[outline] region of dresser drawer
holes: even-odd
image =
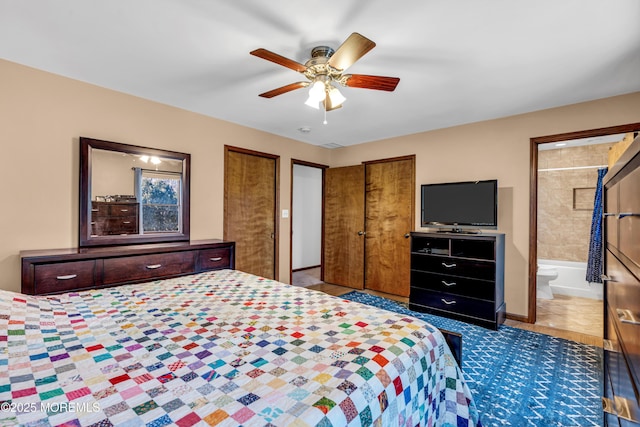
[[[127,205],[119,204],[115,205],[109,206],[109,211],[108,215],[116,217],[126,217],[133,216],[137,215],[137,204],[129,204]]]
[[[430,255],[411,254],[411,263],[412,269],[426,271],[436,273],[462,277],[468,277],[485,280],[495,280],[496,268],[495,262],[478,260],[446,257]]]
[[[630,365],[633,374],[637,382],[640,383],[640,285],[633,275],[625,268],[611,252],[607,251],[606,256],[606,273],[612,279],[606,282],[606,300],[608,304],[607,311],[614,320],[615,329]]]
[[[92,202],[92,218],[94,219],[99,217],[112,216],[136,216],[138,212],[138,203],[128,203],[106,202]]]
[[[198,251],[198,263],[197,261],[198,271],[225,269],[231,268],[231,247],[226,247],[224,248],[219,248],[203,250]]]
[[[425,289],[482,299],[493,301],[495,298],[495,282],[491,281],[486,281],[463,277],[458,277],[434,273],[411,270],[411,286],[418,288]]]
[[[426,306],[435,309],[483,319],[493,320],[496,316],[496,308],[494,302],[475,299],[452,294],[421,289],[412,287],[410,299],[411,303]]]
[[[617,248],[619,247],[619,239],[618,220],[615,214],[619,212],[618,203],[619,184],[615,184],[605,192],[605,213],[607,213],[604,219],[605,223],[606,246]]]
[[[613,344],[613,350],[604,350],[605,376],[605,381],[610,382],[604,386],[611,389],[605,391],[606,395],[610,400],[610,405],[614,410],[617,405],[618,409],[624,408],[623,415],[633,420],[640,421],[640,408],[638,404],[638,391],[637,386],[630,371],[629,361],[621,347],[616,335],[616,327],[617,321],[613,316],[606,320],[606,324],[607,334]],[[621,425],[632,425],[626,423],[621,419]]]
[[[108,258],[104,260],[104,264],[103,283],[110,284],[160,278],[192,273],[195,271],[195,251],[180,251],[180,252],[134,256],[118,258]]]
[[[638,266],[640,266],[640,240],[638,237],[640,234],[640,196],[640,168],[637,168],[619,182],[619,208],[620,218],[617,220],[619,224],[619,249]]]
[[[35,265],[34,270],[34,286],[36,294],[41,294],[58,293],[85,288],[92,288],[96,281],[96,260],[87,260],[85,261],[78,261]]]
[[[105,218],[92,222],[92,231],[96,232],[92,234],[103,235],[111,235],[134,234],[138,233],[138,218],[134,216],[132,217]]]

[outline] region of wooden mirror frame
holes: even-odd
[[[190,154],[131,145],[82,137],[80,137],[79,221],[79,247],[109,246],[151,243],[189,241],[190,237]],[[182,210],[182,231],[173,233],[135,234],[127,235],[95,236],[91,235],[91,204],[92,200],[91,189],[92,172],[91,167],[91,149],[99,149],[138,155],[144,155],[181,160],[183,165],[182,178],[181,206]]]

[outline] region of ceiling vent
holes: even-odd
[[[345,146],[335,143],[327,143],[319,146],[330,149],[342,148]]]

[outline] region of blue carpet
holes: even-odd
[[[602,393],[602,349],[600,348],[503,325],[497,332],[455,320],[424,313],[413,312],[400,303],[356,291],[340,296],[342,298],[417,317],[439,328],[462,333],[462,368],[469,387],[473,393],[483,426],[577,426],[582,427],[603,425],[601,399]]]

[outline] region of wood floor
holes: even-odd
[[[595,346],[602,347],[602,332],[603,328],[602,319],[602,301],[558,295],[554,300],[538,300],[537,313],[537,324],[530,324],[508,319],[505,321],[505,325],[540,333]],[[307,288],[324,292],[335,296],[339,296],[352,291],[353,289],[341,286],[323,283],[307,286]],[[363,292],[406,303],[408,302],[408,298],[367,290],[363,290]]]

